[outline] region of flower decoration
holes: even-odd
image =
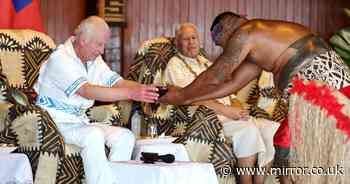
[[[336,97],[334,93],[331,88],[326,85],[319,85],[314,81],[310,81],[306,83],[297,77],[292,80],[293,86],[289,91],[292,94],[296,94],[300,96],[303,96],[305,100],[310,102],[313,104],[318,106],[325,111],[327,116],[333,116],[336,120],[336,127],[343,132],[350,138],[350,119],[347,115],[342,112],[342,109],[344,105],[338,102]]]

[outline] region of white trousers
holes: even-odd
[[[264,166],[273,160],[275,152],[273,141],[273,137],[279,126],[279,124],[275,122],[264,119],[257,119],[251,118],[247,121],[239,120],[229,120],[227,119],[223,120],[223,127],[224,135],[232,139],[234,152],[237,158],[242,158],[258,154],[258,166],[260,167]]]
[[[109,161],[115,161],[130,160],[132,152],[135,142],[135,138],[133,134],[130,130],[124,128],[111,126],[104,124],[95,123],[91,124],[67,123],[56,123],[67,144],[74,144],[82,148],[81,155],[83,162],[87,184],[113,184],[117,183],[116,175],[112,173]],[[108,160],[105,151],[105,144],[111,148]]]

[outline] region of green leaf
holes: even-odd
[[[330,42],[334,47],[338,47],[342,49],[347,52],[350,52],[350,27],[348,27],[343,29],[342,29],[335,34],[330,38]]]
[[[350,62],[350,52],[348,52],[343,49],[338,47],[334,47],[334,49],[337,53],[337,54],[343,58],[345,60],[349,60]]]

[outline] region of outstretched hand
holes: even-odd
[[[136,101],[140,101],[144,102],[153,103],[157,101],[159,96],[157,92],[158,90],[159,89],[155,86],[153,85],[149,85],[139,84],[141,85],[136,85],[129,93],[129,99],[135,100]]]
[[[181,96],[180,91],[182,88],[174,86],[167,86],[168,90],[166,94],[164,96],[160,97],[158,101],[161,103],[167,104],[178,105],[183,105],[185,104],[183,96]]]

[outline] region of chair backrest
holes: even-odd
[[[159,37],[147,41],[142,44],[140,48],[137,52],[135,58],[134,57],[135,63],[131,67],[127,76],[128,79],[136,81],[145,84],[161,84],[162,79],[164,75],[163,74],[168,62],[177,52],[174,43],[174,38],[166,37]],[[185,128],[188,121],[188,111],[187,106],[181,106],[177,107],[173,106],[163,106],[157,109],[156,113],[149,114],[145,114],[144,111],[148,106],[144,103],[134,103],[134,108],[140,109],[143,114],[148,117],[147,120],[157,123],[160,133],[165,133],[171,135],[178,136],[182,134],[185,130],[176,131],[175,125]]]
[[[40,66],[48,57],[55,47],[53,40],[48,36],[43,33],[30,30],[0,29],[0,107],[0,132],[4,129],[7,123],[23,109],[19,108],[21,106],[11,106],[15,104],[25,105],[29,105],[29,100],[33,101],[34,90],[31,88],[37,79]],[[29,94],[27,95],[23,94],[23,92]]]
[[[40,66],[49,56],[52,51],[55,47],[54,41],[48,36],[43,33],[38,32],[30,30],[18,30],[0,29],[0,57],[2,74],[6,76],[8,83],[9,87],[19,88],[23,89],[32,87],[37,79]]]

